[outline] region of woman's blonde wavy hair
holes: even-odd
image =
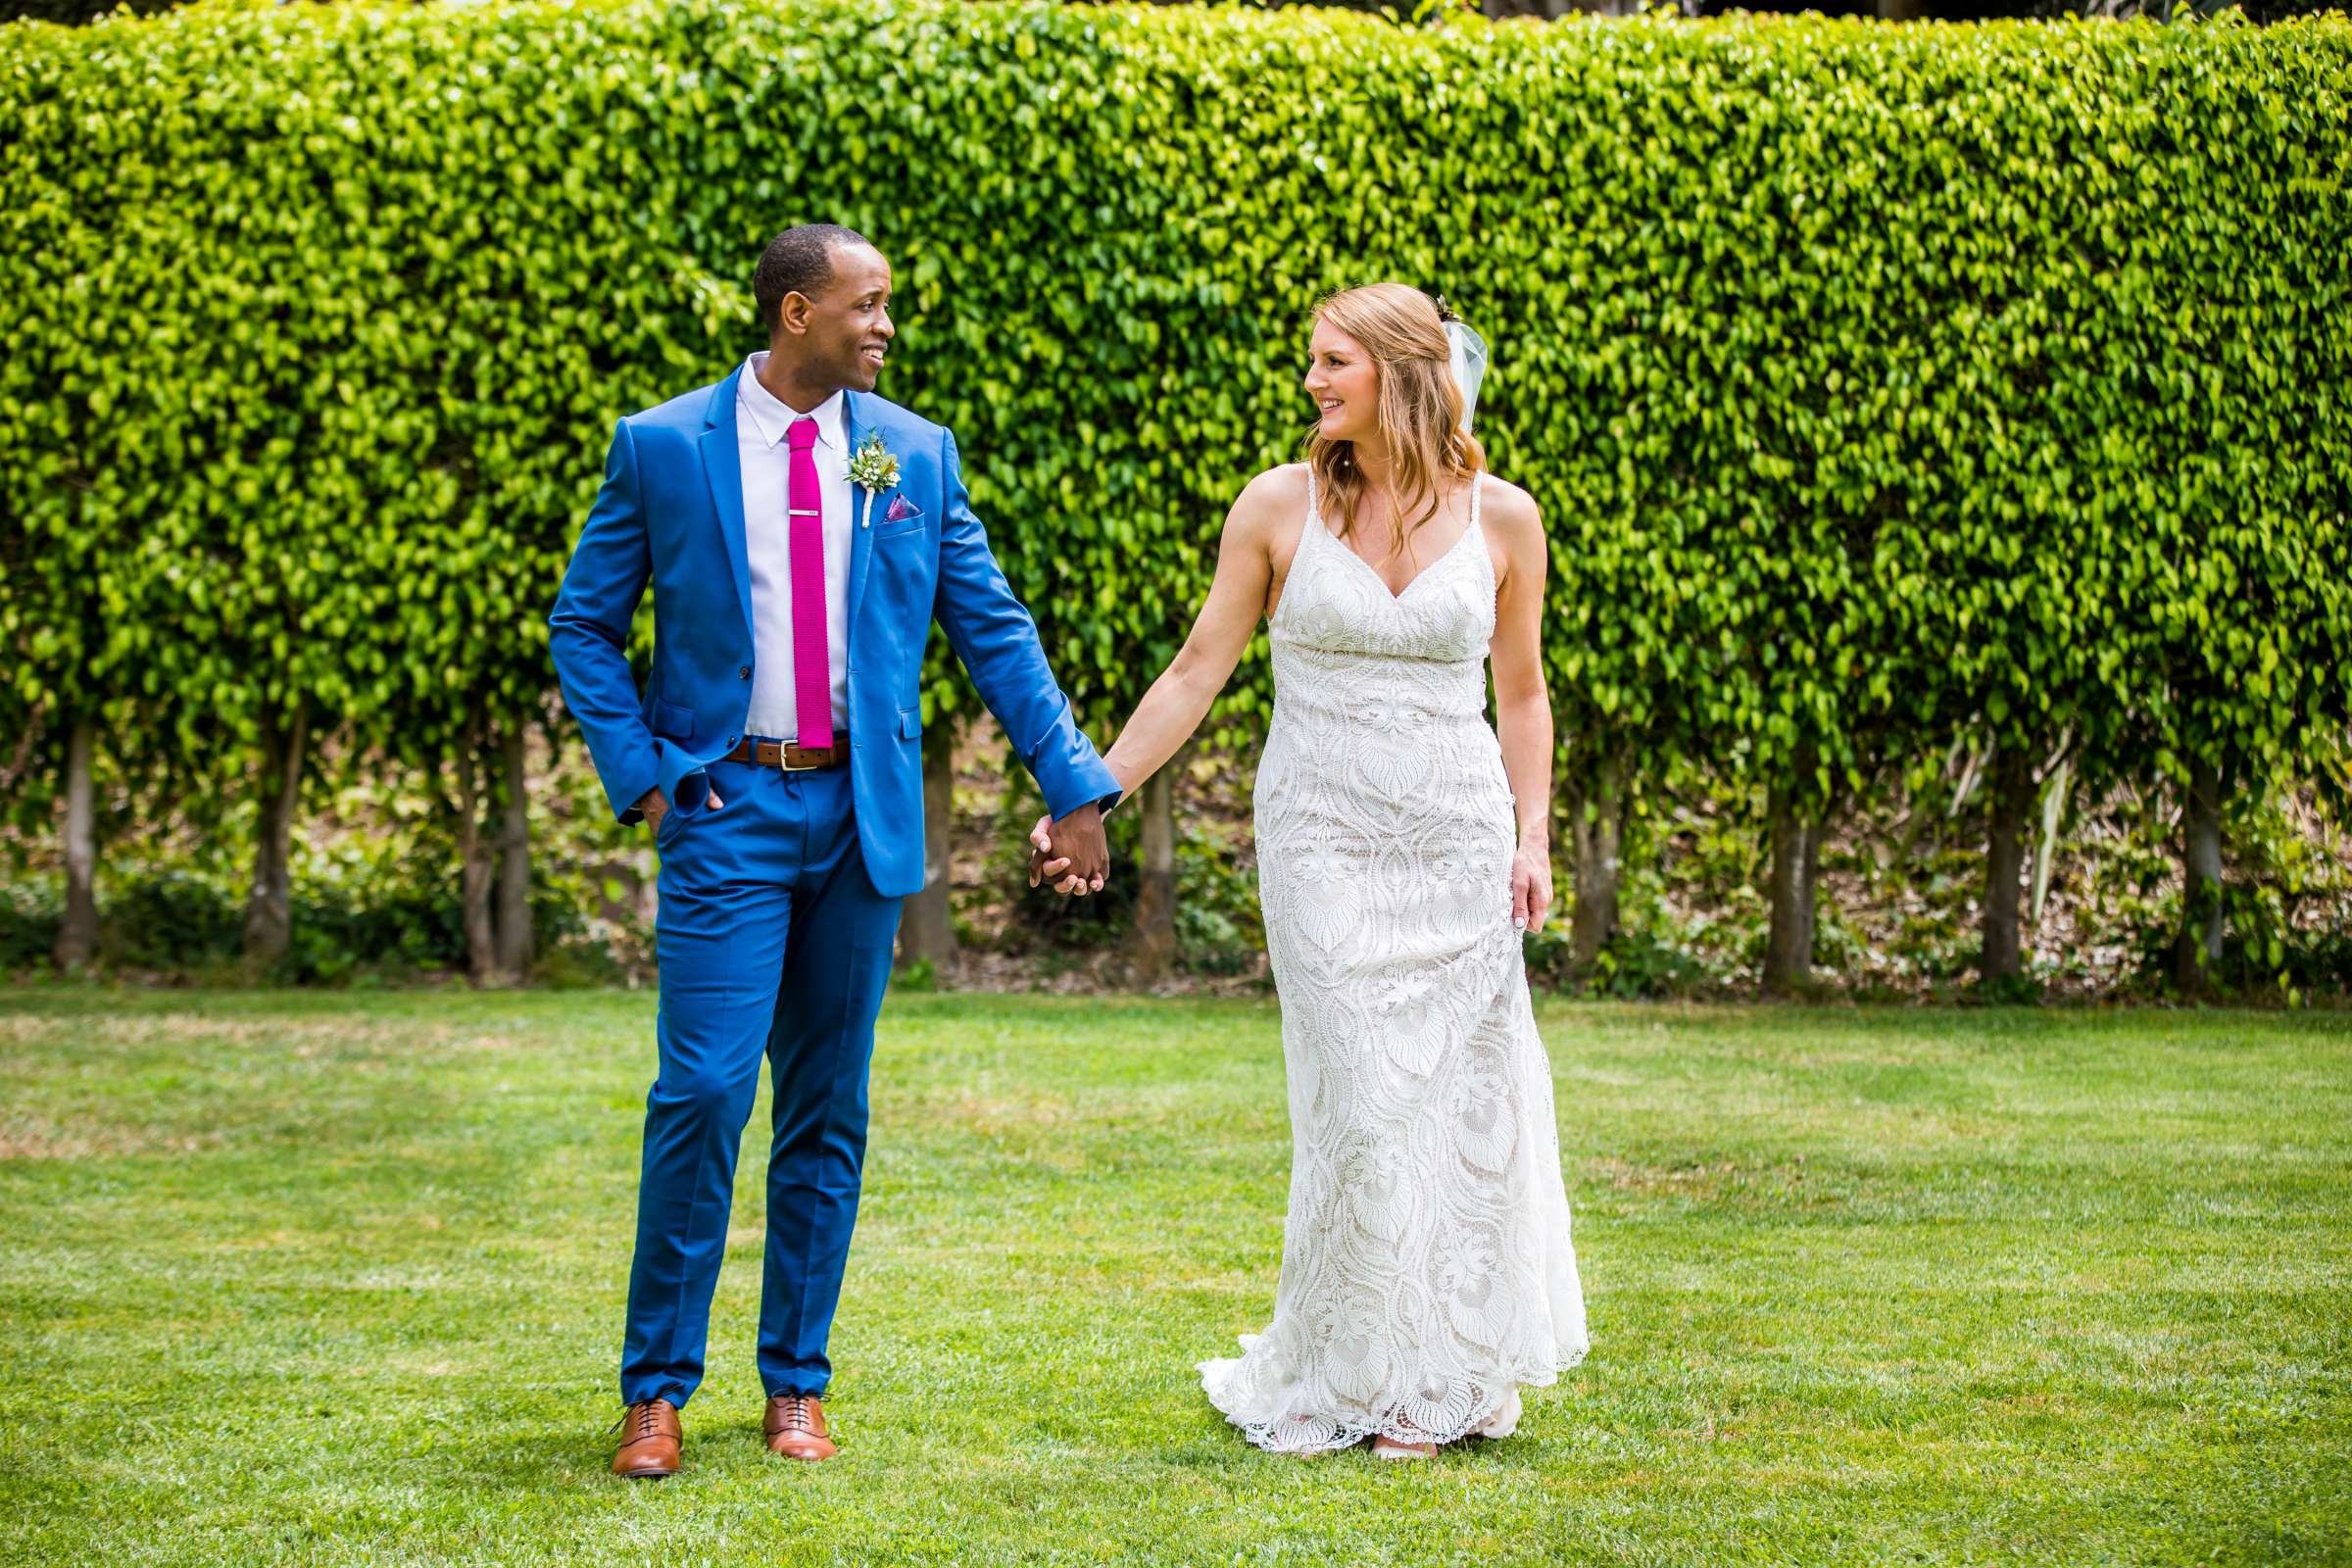
[[[1436,303],[1420,289],[1385,281],[1328,295],[1317,307],[1312,320],[1329,323],[1358,344],[1373,359],[1377,379],[1377,424],[1391,460],[1386,487],[1393,516],[1400,520],[1394,531],[1390,559],[1405,553],[1410,536],[1438,514],[1443,481],[1470,477],[1487,466],[1483,448],[1462,426],[1463,401],[1450,366],[1450,344]],[[1348,441],[1328,439],[1316,428],[1308,433],[1303,450],[1327,515],[1337,511],[1337,537],[1348,540],[1369,484]]]

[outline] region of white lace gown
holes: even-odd
[[[1273,1322],[1234,1358],[1199,1363],[1208,1399],[1261,1448],[1297,1453],[1347,1446],[1378,1433],[1402,1442],[1446,1442],[1515,1426],[1521,1387],[1549,1384],[1584,1358],[1589,1341],[1559,1159],[1549,1063],[1535,1025],[1511,902],[1515,808],[1487,708],[1486,655],[1494,627],[1496,583],[1479,522],[1475,482],[1464,536],[1396,595],[1320,520],[1310,476],[1307,519],[1270,628],[1277,703],[1253,796],[1261,903],[1281,1008],[1294,1150],[1285,1247]]]

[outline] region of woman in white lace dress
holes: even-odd
[[[1503,1436],[1516,1424],[1521,1387],[1548,1384],[1585,1355],[1588,1335],[1560,1170],[1549,1066],[1531,1012],[1520,936],[1549,906],[1548,799],[1552,730],[1539,646],[1546,547],[1532,498],[1482,471],[1438,307],[1417,289],[1382,283],[1334,295],[1317,311],[1305,385],[1320,414],[1303,462],[1257,475],[1231,508],[1211,591],[1185,646],[1137,709],[1105,759],[1130,795],[1174,754],[1203,718],[1264,613],[1269,619],[1277,703],[1253,796],[1261,899],[1281,1012],[1295,1148],[1285,1249],[1273,1321],[1234,1358],[1200,1363],[1205,1394],[1252,1442],[1279,1452],[1314,1452],[1369,1440],[1382,1456],[1420,1457],[1468,1435]],[[1045,860],[1041,822],[1031,879],[1056,881],[1066,862]],[[1487,723],[1487,660],[1492,655],[1497,727]]]

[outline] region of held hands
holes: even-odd
[[[1043,815],[1032,830],[1029,883],[1033,888],[1050,881],[1059,893],[1084,897],[1103,889],[1109,861],[1107,844],[1099,808],[1091,804],[1079,808],[1056,822]]]
[[[1542,926],[1552,898],[1551,871],[1547,844],[1540,841],[1523,841],[1515,853],[1512,864],[1512,914],[1514,927],[1521,932]]]

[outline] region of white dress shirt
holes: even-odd
[[[752,353],[738,381],[737,434],[740,458],[753,627],[755,664],[746,734],[795,741],[799,738],[789,545],[789,426],[804,415],[775,398],[758,379],[768,353]],[[854,524],[844,393],[837,391],[807,416],[815,419],[819,435],[812,453],[819,478],[832,719],[837,739],[847,730],[848,594]]]

